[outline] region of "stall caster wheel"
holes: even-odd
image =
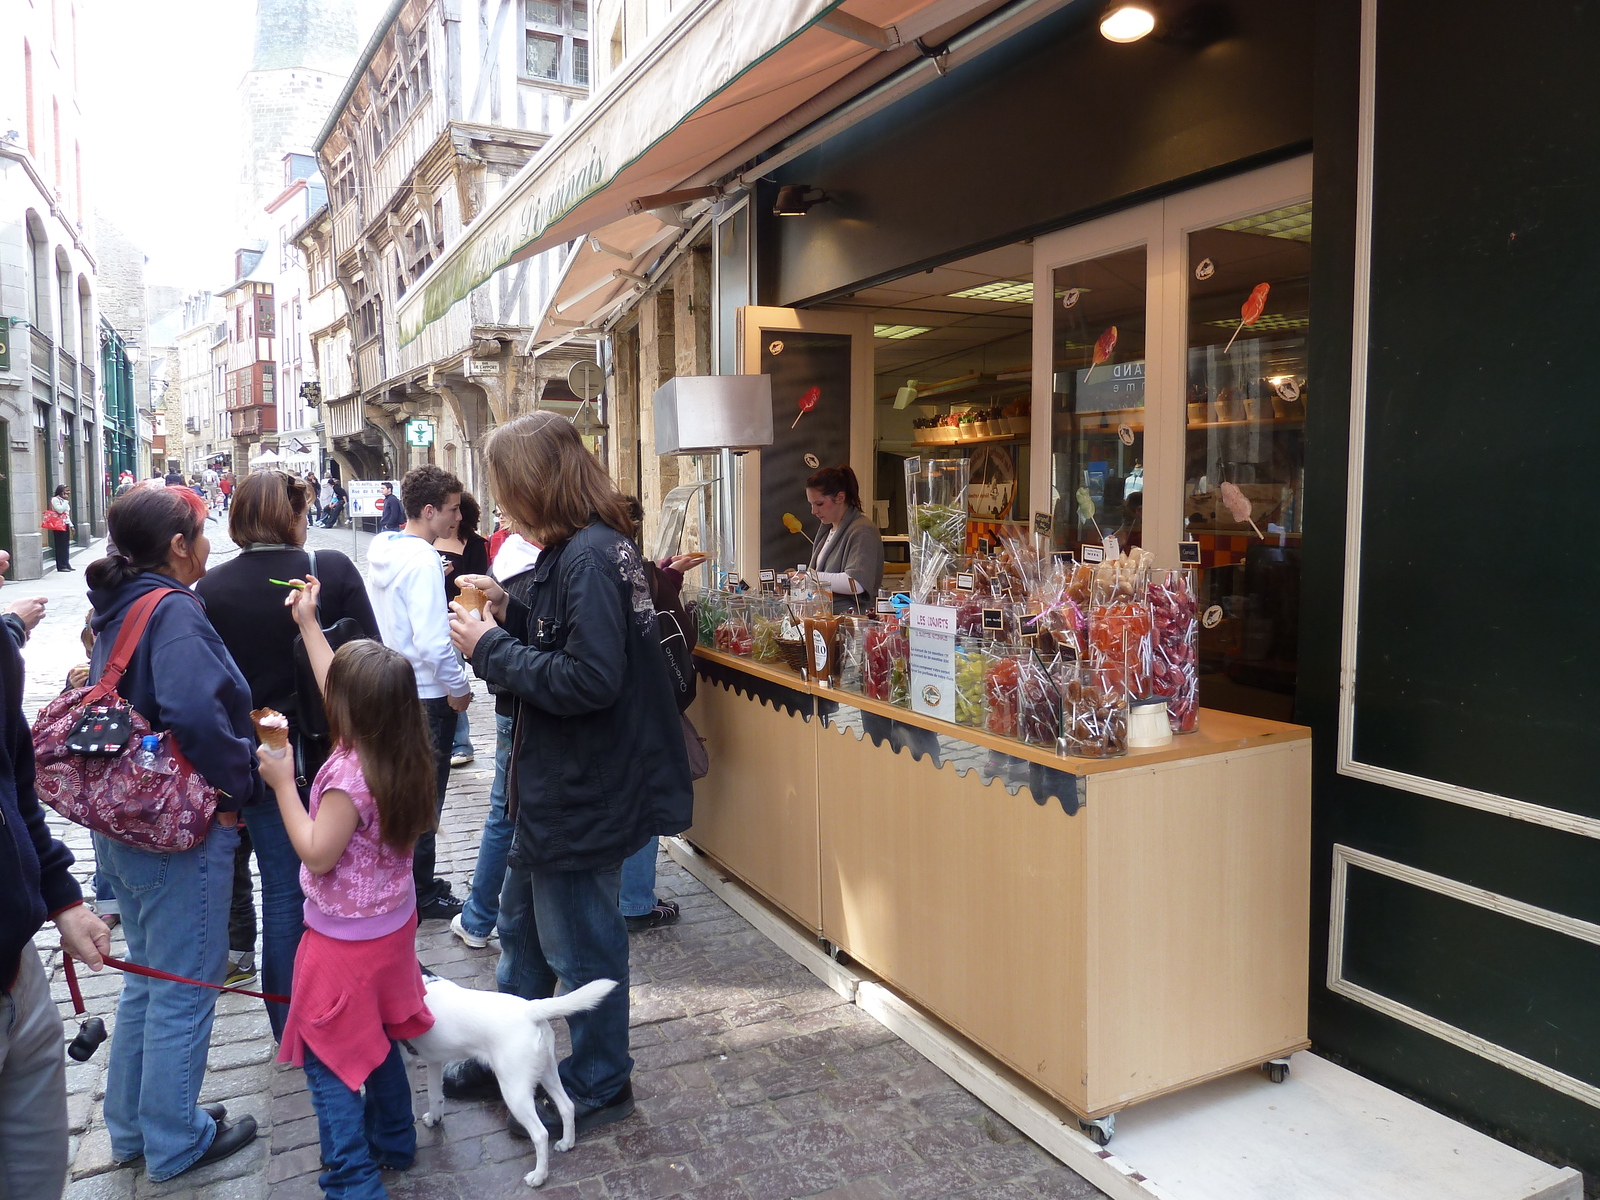
[[[1262,1065],[1262,1069],[1273,1083],[1278,1084],[1284,1083],[1290,1072],[1290,1064],[1288,1059],[1281,1058],[1268,1061]]]
[[[1115,1127],[1115,1113],[1092,1120],[1079,1120],[1080,1130],[1100,1147],[1106,1146],[1114,1135]]]

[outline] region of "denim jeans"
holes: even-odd
[[[422,699],[431,741],[436,775],[436,813],[441,815],[450,773],[450,757],[457,715],[446,698]],[[413,850],[413,874],[416,891],[416,900],[419,910],[450,893],[449,884],[435,877],[436,847],[436,833],[429,830],[420,836]]]
[[[188,985],[127,974],[123,980],[110,1051],[104,1108],[113,1158],[126,1161],[143,1153],[148,1174],[154,1182],[170,1178],[193,1164],[209,1147],[217,1131],[214,1121],[198,1107],[218,992]],[[117,842],[97,833],[93,838],[97,858],[117,891],[130,961],[187,977],[221,983],[227,967],[227,929],[237,831],[213,822],[203,843],[183,853],[153,853]]]
[[[649,914],[656,905],[655,883],[658,847],[658,838],[652,836],[642,849],[623,861],[621,870],[620,893],[620,909],[624,917],[637,917]]]
[[[294,964],[303,930],[304,897],[300,884],[300,860],[288,837],[275,798],[269,793],[266,799],[246,808],[243,815],[252,843],[261,880],[262,904],[261,952],[259,958],[260,990],[274,994],[289,995],[293,980]],[[275,1040],[280,1041],[288,1006],[265,1003]]]
[[[94,906],[96,913],[102,916],[121,912],[116,900],[115,890],[101,867],[97,864],[92,883],[94,894]]]
[[[254,885],[250,870],[251,840],[246,823],[239,826],[239,842],[235,852],[229,924],[229,955],[255,951],[258,932],[254,899]]]
[[[68,1160],[68,1129],[62,1019],[50,997],[50,985],[36,949],[31,942],[23,946],[18,976],[9,993],[0,993],[0,1197],[59,1197],[66,1183]]]
[[[595,1107],[610,1101],[629,1080],[633,1063],[629,1053],[629,951],[626,926],[618,905],[620,866],[604,872],[566,872],[513,864],[508,868],[500,904],[499,924],[502,952],[496,971],[498,990],[529,999],[546,998],[606,977],[619,984],[595,1010],[568,1018],[573,1053],[559,1064],[562,1082],[574,1101]]]
[[[317,1181],[326,1196],[354,1200],[384,1200],[388,1195],[380,1178],[379,1165],[400,1169],[413,1165],[417,1142],[413,1116],[411,1082],[398,1043],[391,1042],[390,1054],[368,1077],[361,1093],[351,1090],[305,1046],[304,1068],[318,1124],[321,1156],[325,1168]]]
[[[470,725],[468,712],[460,712],[457,717],[452,747],[452,756],[459,755],[473,755],[473,747],[470,737]]]
[[[496,714],[495,772],[490,794],[489,810],[483,827],[472,885],[461,915],[463,927],[474,936],[486,938],[495,927],[499,911],[500,894],[505,880],[507,857],[514,832],[514,824],[508,820],[506,813],[505,788],[514,728],[514,717]]]

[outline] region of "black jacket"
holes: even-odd
[[[48,917],[82,900],[80,887],[69,871],[74,855],[51,836],[34,788],[35,771],[31,735],[22,710],[23,664],[11,637],[0,635],[0,994],[10,990],[16,979],[23,949]]]
[[[477,644],[471,664],[480,678],[507,689],[517,698],[512,771],[517,814],[511,862],[568,871],[612,870],[654,835],[679,833],[690,824],[693,796],[681,724],[672,696],[639,551],[629,539],[597,521],[560,546],[546,549],[527,576],[527,603],[511,597],[504,627],[487,632]]]
[[[166,596],[159,602],[118,686],[119,694],[148,721],[153,731],[170,730],[187,760],[220,793],[218,811],[236,811],[262,794],[254,754],[256,742],[250,711],[250,688],[206,614],[201,598],[191,594]],[[147,571],[114,590],[91,589],[88,596],[96,611],[91,623],[97,637],[91,661],[90,682],[98,682],[112,653],[128,608],[142,595],[155,588],[168,587],[187,592],[181,582]]]
[[[405,526],[405,516],[402,501],[398,495],[391,493],[384,497],[382,512],[378,528],[378,532],[399,530]]]

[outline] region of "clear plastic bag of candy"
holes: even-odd
[[[983,688],[985,715],[985,726],[990,733],[1007,737],[1017,737],[1020,702],[1020,684],[1024,656],[1022,651],[1005,648],[992,651],[990,660],[984,671]]]
[[[1017,738],[1028,744],[1055,748],[1060,732],[1061,708],[1061,692],[1049,666],[1037,652],[1031,650],[1020,657],[1017,690]]]
[[[904,706],[909,704],[908,638],[896,620],[869,622],[863,634],[862,665],[862,693],[870,698]]]
[[[1056,665],[1054,676],[1062,691],[1064,748],[1069,755],[1092,758],[1115,757],[1127,753],[1128,696],[1121,673],[1086,661],[1063,661]]]
[[[985,675],[993,661],[988,642],[981,638],[963,638],[958,636],[955,657],[956,692],[954,709],[956,724],[981,728],[985,723]]]
[[[725,616],[713,631],[713,648],[719,651],[744,657],[751,656],[753,641],[750,623],[748,602],[743,597],[730,597],[727,603]]]
[[[1088,615],[1088,657],[1095,666],[1112,672],[1131,697],[1142,698],[1151,695],[1151,616],[1146,597],[1148,555],[1141,552],[1095,566],[1091,609]]]
[[[908,585],[913,599],[922,604],[934,591],[951,564],[964,554],[967,529],[967,496],[969,465],[966,459],[932,459],[917,457],[905,461],[905,480],[909,522],[911,570]]]
[[[1197,727],[1198,709],[1198,578],[1195,568],[1185,568],[1152,570],[1147,587],[1147,598],[1152,620],[1151,686],[1152,694],[1167,697],[1170,726],[1174,733],[1194,732]]]

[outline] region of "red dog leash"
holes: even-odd
[[[124,972],[156,979],[193,985],[212,989],[220,992],[240,994],[270,1002],[289,1004],[289,996],[254,991],[196,980],[115,958],[104,954],[101,958],[105,964]],[[74,969],[72,956],[63,952],[63,965],[69,992],[77,1014],[84,1014],[86,1010]]]

